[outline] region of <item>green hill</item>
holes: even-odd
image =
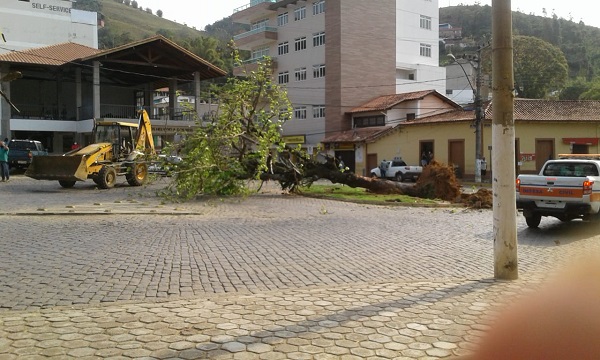
[[[110,48],[124,44],[128,42],[142,39],[159,34],[163,35],[179,43],[185,42],[189,39],[205,35],[201,31],[155,15],[159,9],[152,9],[153,13],[146,11],[146,9],[136,8],[114,0],[100,0],[101,9],[100,12],[103,18],[105,26],[99,30],[99,48]]]

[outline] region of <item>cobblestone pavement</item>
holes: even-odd
[[[86,183],[65,190],[52,182],[40,182],[14,176],[11,182],[0,184],[0,198],[4,237],[0,241],[0,360],[18,358],[201,358],[270,359],[439,358],[468,353],[503,302],[535,287],[564,262],[598,249],[596,224],[575,221],[567,223],[544,219],[540,230],[527,229],[521,216],[518,227],[520,280],[512,282],[492,281],[492,211],[363,205],[284,195],[269,185],[261,194],[242,200],[203,199],[185,204],[169,204],[154,196],[165,180],[143,188],[123,186],[103,192]]]

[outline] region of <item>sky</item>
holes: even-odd
[[[162,10],[164,18],[202,30],[206,26],[231,15],[234,9],[250,4],[250,0],[137,0],[140,7],[149,8],[155,13],[158,9]],[[518,11],[528,14],[543,16],[543,11],[545,7],[548,16],[552,16],[553,11],[560,18],[571,19],[577,22],[582,20],[588,25],[600,27],[600,1],[594,0],[542,0],[512,0],[511,3],[513,11]],[[439,0],[439,7],[454,6],[462,4],[467,5],[478,3],[482,5],[492,5],[492,0]]]

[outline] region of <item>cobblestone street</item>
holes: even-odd
[[[468,353],[503,300],[535,287],[564,262],[598,249],[596,224],[577,221],[563,223],[545,218],[539,230],[528,229],[521,215],[518,220],[520,281],[511,282],[493,281],[492,211],[455,208],[425,208],[355,204],[281,194],[271,183],[261,193],[245,199],[204,199],[182,204],[167,203],[154,195],[166,183],[166,179],[144,188],[120,187],[102,192],[86,182],[64,190],[55,182],[36,181],[17,176],[0,187],[3,229],[0,244],[0,359],[48,357],[65,358],[282,358],[438,358]]]

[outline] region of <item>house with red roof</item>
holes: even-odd
[[[337,156],[344,154],[344,161],[347,165],[346,157],[354,159],[353,166],[357,174],[366,175],[383,160],[400,157],[411,165],[419,165],[421,153],[431,151],[437,161],[454,165],[458,176],[465,179],[473,179],[475,167],[475,111],[464,109],[434,92],[426,93],[408,93],[402,101],[400,94],[378,97],[350,111],[354,129],[327,137],[324,141],[325,148]],[[565,153],[600,153],[600,101],[571,101],[528,99],[514,99],[515,140],[515,173],[537,173],[546,160]],[[492,130],[493,108],[491,102],[485,104],[485,114],[482,123],[482,142],[487,165],[487,178],[493,171],[491,158],[494,153],[492,145]]]

